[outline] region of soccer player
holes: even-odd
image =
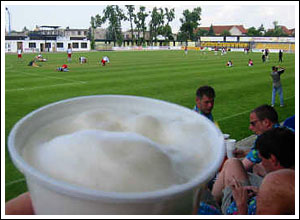
[[[79,57],[79,60],[80,64],[86,63],[87,61],[88,60],[84,57]]]
[[[229,67],[232,67],[233,65],[232,61],[230,60],[229,60],[226,65]]]
[[[104,56],[101,61],[103,67],[104,66],[105,66],[106,63],[109,63],[109,58],[106,56]]]
[[[249,59],[248,64],[248,66],[253,66],[253,62],[252,59]]]
[[[48,60],[44,58],[43,57],[41,53],[40,52],[35,58],[36,61],[45,62]]]
[[[59,71],[64,72],[68,72],[69,70],[67,65],[65,64],[61,65],[63,66],[57,68],[56,70]]]
[[[18,58],[19,59],[23,58],[22,57],[22,50],[20,48],[17,50]]]
[[[72,53],[72,50],[70,46],[67,50],[68,58],[68,62],[71,62],[72,58],[71,60]]]
[[[279,62],[282,62],[283,53],[282,50],[279,50]]]

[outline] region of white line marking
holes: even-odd
[[[27,73],[23,72],[23,74],[34,76],[38,76],[52,79],[58,79],[68,81],[74,82],[87,83],[83,81],[80,81],[68,79],[57,77],[50,76],[46,76],[38,74]]]
[[[57,87],[61,86],[70,85],[83,84],[87,82],[74,82],[72,83],[66,83],[51,85],[47,86],[31,87],[27,88],[23,88],[9,89],[5,90],[5,92],[23,91],[28,90],[42,89],[52,87]]]
[[[253,109],[249,110],[242,112],[229,116],[223,118],[219,120],[217,120],[217,122],[225,120],[231,118],[241,115],[246,113],[250,113]],[[286,100],[287,100],[295,97],[296,96],[292,96],[290,97],[283,99]]]
[[[25,180],[25,178],[20,178],[22,179],[18,179],[5,184],[6,188],[8,186],[10,186],[17,183],[24,182]]]

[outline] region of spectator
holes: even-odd
[[[283,74],[285,70],[284,68],[280,67],[273,66],[272,69],[271,75],[273,83],[272,92],[272,98],[271,105],[274,106],[275,104],[276,93],[278,93],[280,98],[280,107],[282,107],[284,106],[283,93],[282,87],[280,79],[281,74]]]
[[[278,115],[276,111],[272,106],[264,104],[256,108],[250,112],[250,122],[249,129],[259,137],[261,135],[265,132],[273,128],[281,126],[278,122]],[[249,152],[238,149],[235,150],[234,153],[237,157],[245,157],[242,161],[246,171],[251,171],[253,167],[254,174],[255,173],[263,177],[266,173],[260,163],[261,162],[261,158],[259,157],[257,149],[253,146]],[[256,165],[255,167],[253,166]]]
[[[294,130],[295,132],[295,115],[294,115],[290,117],[289,117],[286,119],[285,120],[283,124],[283,126],[287,127]]]
[[[198,88],[196,92],[196,98],[195,100],[196,104],[194,108],[195,111],[202,115],[206,117],[213,122],[214,122],[212,111],[214,106],[215,92],[213,88],[209,86],[203,86],[199,88]]]
[[[281,127],[271,129],[260,136],[257,140],[255,146],[261,156],[263,165],[268,174],[263,179],[258,176],[246,172],[240,160],[235,158],[227,160],[213,187],[212,193],[216,200],[221,206],[223,214],[263,214],[267,215],[284,214],[295,214],[295,134],[288,128]]]
[[[5,203],[5,214],[8,215],[33,215],[34,213],[34,212],[31,199],[29,192],[26,192],[11,200]]]

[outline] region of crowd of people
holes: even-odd
[[[295,120],[295,116],[290,117],[281,126],[278,121],[278,115],[275,109],[271,105],[263,104],[252,110],[249,117],[250,122],[249,129],[258,136],[252,148],[247,151],[239,149],[234,150],[235,158],[229,158],[224,164],[220,172],[207,184],[207,190],[213,196],[214,205],[205,203],[205,201],[198,200],[194,213],[208,215],[218,215],[222,214],[227,215],[241,214],[246,215],[270,215],[283,214],[290,215],[295,214]],[[196,101],[195,111],[213,121],[212,111],[214,104],[215,93],[213,88],[209,86],[202,86],[196,92]],[[212,187],[208,186],[212,183]]]

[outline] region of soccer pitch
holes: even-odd
[[[65,99],[80,96],[110,94],[132,95],[149,97],[175,103],[191,109],[195,106],[195,92],[200,85],[210,85],[215,89],[216,95],[213,115],[223,133],[228,133],[233,138],[240,140],[252,134],[249,128],[249,114],[252,109],[262,104],[271,104],[272,83],[270,75],[272,65],[278,65],[278,53],[271,53],[268,62],[262,64],[261,53],[253,53],[245,54],[241,52],[228,52],[225,56],[216,55],[212,52],[188,51],[186,56],[183,51],[129,51],[127,52],[103,52],[73,53],[71,63],[67,63],[67,53],[44,53],[43,56],[49,61],[39,63],[39,68],[26,66],[37,54],[23,54],[23,59],[19,61],[16,54],[6,54],[5,59],[5,133],[6,140],[9,133],[15,123],[27,114],[44,105]],[[279,98],[277,95],[275,108],[278,113],[280,122],[295,113],[295,54],[284,54],[282,66],[287,69],[281,78],[285,104],[283,108],[279,108]],[[6,201],[27,190],[23,175],[13,166],[5,145],[5,183]],[[110,63],[103,67],[99,62],[103,55],[110,57]],[[57,72],[56,68],[65,63],[69,66],[69,72]],[[85,64],[80,64],[78,60],[79,56],[85,56],[89,61]],[[232,60],[234,66],[230,68],[225,65],[228,60]],[[254,61],[254,66],[248,67],[247,63],[250,58]]]

